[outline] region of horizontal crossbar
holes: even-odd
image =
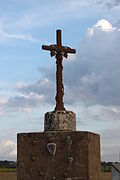
[[[75,54],[76,52],[76,50],[66,46],[61,46],[53,45],[47,46],[49,45],[43,45],[42,48],[44,50],[53,51],[60,52],[71,53]]]

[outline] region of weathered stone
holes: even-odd
[[[73,161],[73,157],[69,156],[68,159],[68,161],[71,165]]]
[[[56,111],[48,112],[45,114],[44,123],[44,130],[47,131],[75,131],[76,129],[76,118],[75,113],[71,112],[73,111],[68,111],[64,110],[66,111]]]
[[[72,145],[72,141],[70,137],[71,136],[67,136],[67,140],[66,140],[68,145],[71,146]]]
[[[62,131],[51,131],[49,132],[48,131],[41,133],[28,133],[18,134],[18,170],[17,168],[18,176],[18,180],[51,180],[56,178],[58,180],[82,179],[87,180],[101,180],[100,177],[101,166],[100,159],[100,140],[99,135],[90,132]],[[48,152],[47,145],[50,143],[55,143],[57,148],[56,147],[56,152],[53,156]],[[68,140],[73,143],[68,143],[67,140]],[[34,146],[32,145],[34,140]],[[36,144],[35,139],[37,139]],[[30,158],[33,157],[33,159]]]

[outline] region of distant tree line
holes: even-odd
[[[17,162],[15,161],[11,161],[3,160],[5,161],[0,161],[0,168],[17,168]],[[101,168],[102,172],[110,172],[111,171],[111,167],[113,162],[107,162],[103,161],[102,163],[101,161]],[[117,162],[116,161],[116,163],[117,163]]]
[[[16,168],[17,166],[17,162],[13,161],[9,161],[5,160],[4,161],[0,161],[0,168]]]
[[[113,162],[107,162],[103,161],[102,163],[101,161],[101,168],[102,172],[110,172],[111,171],[111,167]]]
[[[101,161],[101,168],[102,172],[110,172],[111,170],[111,165],[112,167],[113,162],[107,162],[103,161],[102,163]],[[114,162],[114,163],[118,163],[119,162]]]

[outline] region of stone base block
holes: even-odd
[[[55,131],[47,132],[40,133],[26,133],[18,134],[17,141],[18,139],[18,163],[17,176],[18,174],[17,180],[100,180],[101,163],[100,162],[100,139],[99,135],[93,133],[87,132],[78,132],[74,131],[72,132],[66,131],[68,132],[61,132]]]
[[[47,131],[75,131],[76,129],[76,118],[75,113],[71,112],[73,111],[68,111],[64,110],[66,111],[56,111],[48,112],[45,114],[44,123],[44,130]]]

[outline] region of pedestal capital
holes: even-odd
[[[44,123],[44,131],[76,131],[76,116],[74,112],[65,110],[66,111],[62,111],[58,110],[56,111],[48,112],[45,114]]]

